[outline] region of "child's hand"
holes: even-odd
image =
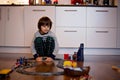
[[[44,57],[47,59],[43,60],[43,57],[38,57],[37,56],[36,61],[40,63],[38,64],[42,64],[43,62],[47,64],[48,65],[54,65],[53,59],[50,57]]]
[[[54,60],[50,57],[46,57],[46,59],[44,61],[48,62],[52,62]],[[43,61],[43,58],[44,57],[38,57],[37,56],[36,61]]]
[[[42,61],[42,57],[38,57],[37,56],[36,61]]]
[[[51,57],[47,57],[47,59],[45,61],[46,64],[49,65],[54,65],[53,59]]]
[[[49,62],[54,60],[50,57],[46,57],[48,58],[44,61],[48,61]]]

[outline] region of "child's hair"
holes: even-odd
[[[50,18],[46,16],[43,17],[41,17],[38,22],[38,29],[41,30],[41,26],[49,26],[51,30],[52,24],[52,22]]]

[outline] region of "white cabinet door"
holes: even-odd
[[[5,16],[6,18],[5,13],[5,7],[2,7],[1,5],[0,10],[0,46],[4,46],[5,44],[4,45],[5,38],[4,40],[5,36],[4,38],[5,34],[4,31],[5,27],[4,29],[5,23]]]
[[[118,15],[117,13],[118,18],[117,21],[118,19],[117,23],[118,23],[117,36],[117,48],[120,48],[120,0],[118,0],[118,9],[117,7],[118,11]]]
[[[53,6],[25,6],[24,13],[24,18],[25,22],[24,20],[25,28],[25,46],[31,46],[31,44],[33,37],[34,33],[38,30],[37,26],[38,22],[39,19],[44,16],[48,16],[52,21],[53,23],[52,27],[52,31],[55,32],[55,26],[54,28],[55,18],[55,7]]]
[[[87,7],[87,27],[117,27],[117,8],[115,7],[112,8],[108,7]]]
[[[57,6],[56,9],[56,33],[58,40],[60,48],[61,47],[79,47],[80,45],[80,43],[82,43],[86,44],[86,7],[75,7]]]
[[[58,40],[60,48],[61,47],[79,47],[80,45],[80,43],[84,43],[86,46],[85,42],[86,44],[86,28],[62,28],[58,27],[60,28],[56,28],[56,33]]]
[[[120,28],[118,28],[117,33],[117,48],[120,48]]]
[[[67,27],[65,26],[70,27],[86,27],[86,7],[65,7],[59,6],[61,7],[56,7],[56,26],[59,27],[60,26],[61,27],[62,26]]]
[[[11,7],[6,7],[6,18],[5,33],[5,46],[24,46],[24,33],[23,18],[23,7],[13,6],[9,6]]]
[[[116,35],[117,27],[117,8],[115,7],[110,8],[112,7],[87,7],[87,47],[92,48],[116,48],[116,39],[117,37],[116,38],[117,33]]]
[[[87,28],[87,47],[92,48],[116,48],[116,29],[110,28]]]

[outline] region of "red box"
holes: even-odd
[[[66,60],[69,59],[69,54],[65,53],[64,56],[65,61]]]

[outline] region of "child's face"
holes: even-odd
[[[40,32],[41,34],[45,34],[49,32],[50,30],[50,26],[44,25],[42,26],[41,27],[41,31]]]

